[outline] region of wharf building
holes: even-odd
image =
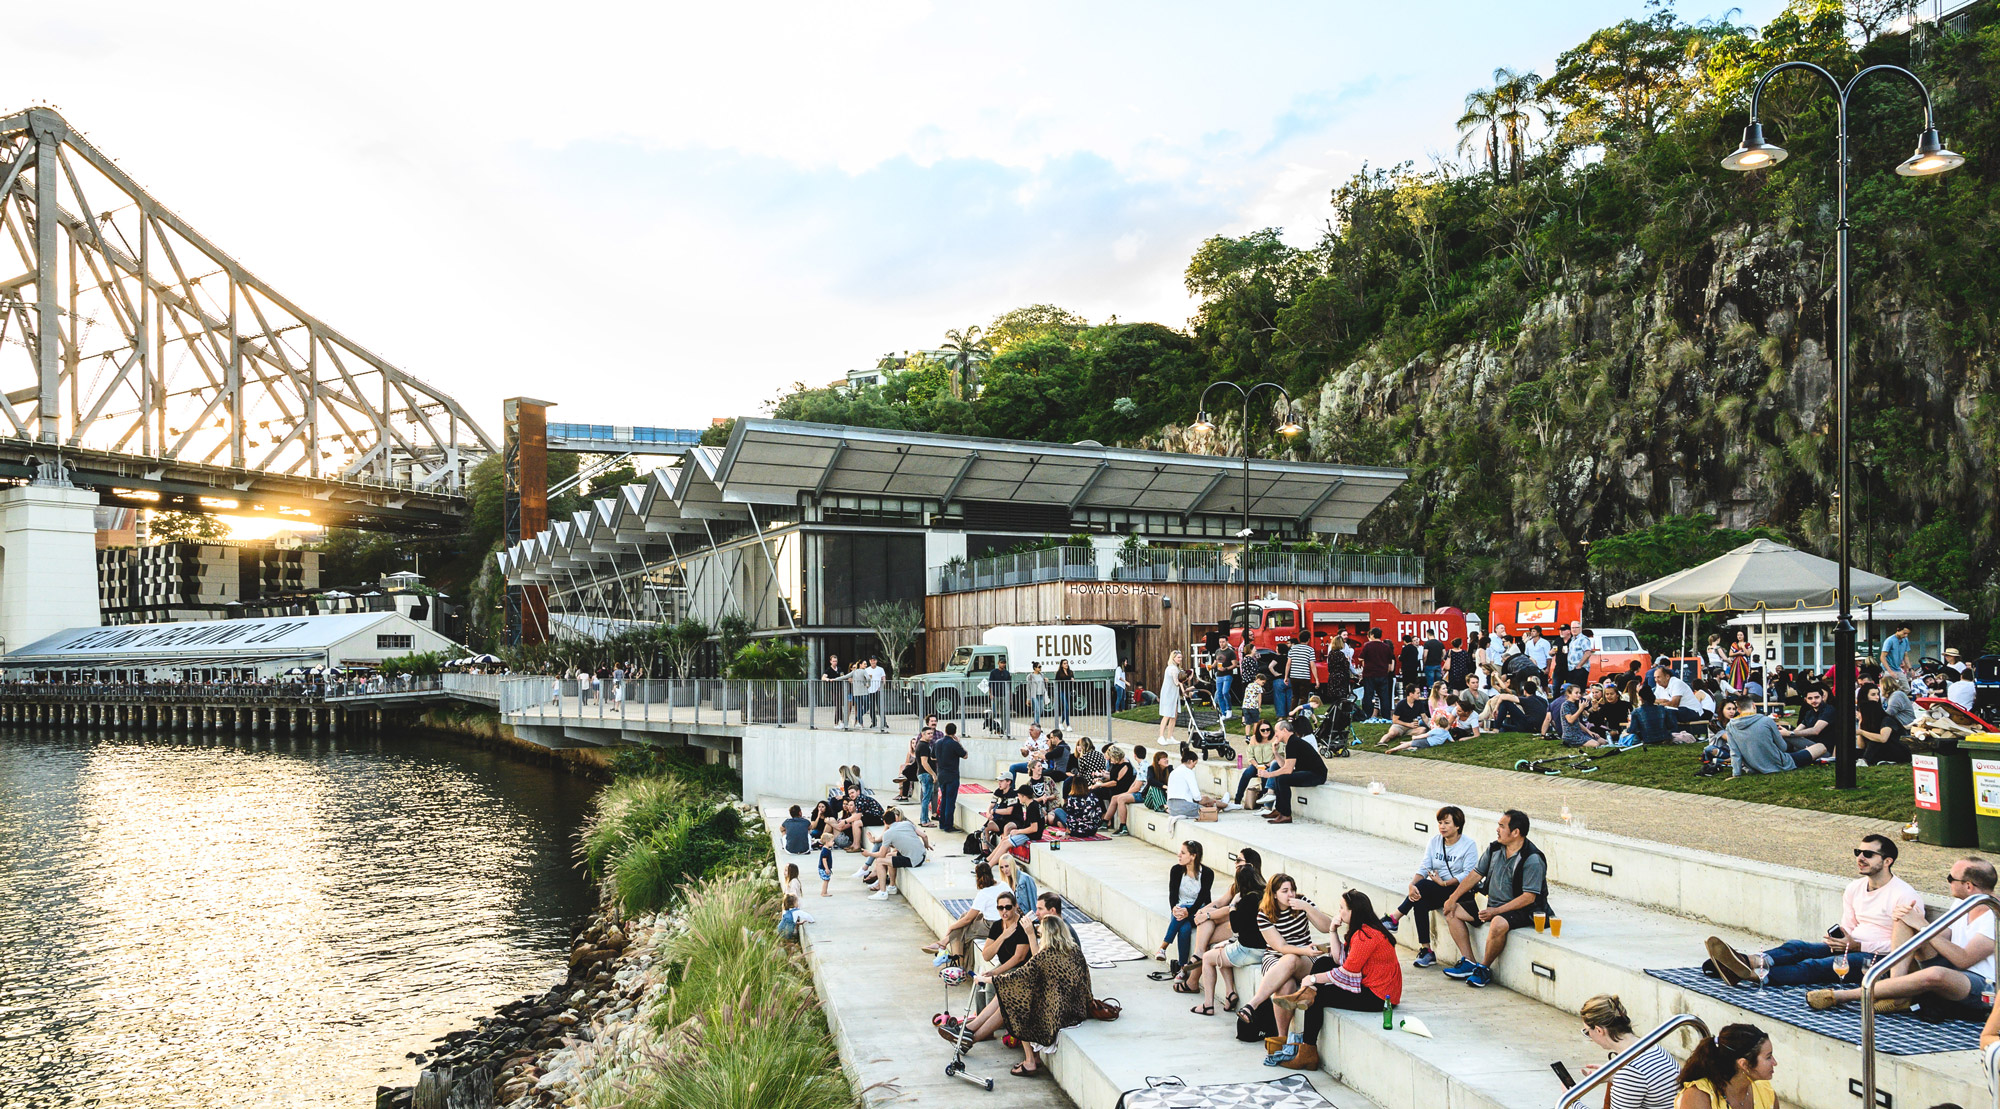
[[[555,636],[694,618],[712,627],[726,615],[740,616],[760,635],[802,640],[815,674],[829,654],[850,662],[878,645],[861,612],[873,602],[902,602],[922,609],[926,634],[901,669],[938,669],[959,644],[977,642],[985,628],[1003,624],[1104,623],[1117,634],[1119,650],[1151,684],[1174,647],[1185,647],[1241,603],[1246,577],[1255,596],[1388,599],[1405,611],[1424,611],[1432,601],[1420,558],[1352,553],[1340,546],[1409,475],[1400,469],[1280,460],[1251,460],[1236,457],[992,439],[750,418],[738,421],[726,447],[692,447],[678,461],[501,551],[498,567],[511,585],[533,588],[546,598],[548,624],[536,633]],[[1246,553],[1240,539],[1247,496],[1252,546]]]

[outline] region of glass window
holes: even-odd
[[[1293,610],[1287,609],[1276,609],[1266,613],[1264,626],[1268,628],[1290,628],[1294,626],[1295,614]]]

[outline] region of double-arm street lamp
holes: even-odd
[[[1216,430],[1208,411],[1208,395],[1219,386],[1237,390],[1242,400],[1242,528],[1238,535],[1242,545],[1242,559],[1239,569],[1243,585],[1243,603],[1240,615],[1242,636],[1239,655],[1247,659],[1251,649],[1252,617],[1250,607],[1250,545],[1253,534],[1250,522],[1251,494],[1251,400],[1261,390],[1270,389],[1284,399],[1284,421],[1277,429],[1279,434],[1292,438],[1302,433],[1303,428],[1298,419],[1295,404],[1285,389],[1276,383],[1264,382],[1247,387],[1223,379],[1212,383],[1203,392],[1191,430],[1204,438]]]
[[[1789,61],[1773,67],[1759,78],[1752,93],[1750,119],[1740,147],[1721,162],[1725,169],[1749,172],[1773,166],[1787,157],[1787,151],[1765,140],[1758,111],[1765,84],[1776,74],[1793,69],[1807,70],[1823,78],[1835,95],[1838,107],[1836,176],[1837,210],[1836,320],[1835,351],[1837,462],[1834,497],[1838,540],[1838,612],[1834,642],[1834,739],[1836,754],[1836,788],[1855,788],[1855,688],[1856,630],[1851,609],[1849,540],[1852,503],[1848,493],[1850,410],[1849,404],[1850,358],[1848,341],[1850,294],[1848,191],[1849,106],[1852,93],[1863,79],[1878,73],[1898,75],[1914,85],[1923,99],[1924,119],[1914,154],[1894,168],[1903,176],[1932,176],[1962,165],[1964,158],[1944,147],[1934,123],[1930,93],[1918,77],[1897,65],[1877,65],[1864,68],[1844,84],[1825,69],[1809,62]]]

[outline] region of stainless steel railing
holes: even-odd
[[[1615,1074],[1674,1031],[1684,1026],[1692,1026],[1706,1036],[1711,1033],[1704,1022],[1691,1014],[1676,1014],[1643,1036],[1634,1044],[1564,1093],[1557,1103],[1557,1109],[1569,1109],[1591,1090],[1608,1081]]]
[[[1861,1098],[1864,1109],[1876,1105],[1875,1017],[1873,992],[1877,982],[1892,967],[1911,955],[1975,907],[1983,905],[2000,914],[2000,895],[1985,893],[1966,898],[1886,956],[1872,961],[1862,977],[1861,1020],[1862,1085]],[[1989,1077],[1993,1064],[1990,1052],[1988,1057]]]

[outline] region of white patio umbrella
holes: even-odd
[[[1757,539],[1701,564],[1624,591],[1606,599],[1607,607],[1634,607],[1650,612],[1688,613],[1722,611],[1761,611],[1835,607],[1839,604],[1839,567],[1835,562],[1768,539]],[[1892,600],[1899,595],[1900,583],[1850,567],[1850,608]],[[1764,683],[1768,707],[1769,675],[1767,667]],[[1763,639],[1768,643],[1768,622],[1763,627]],[[1853,660],[1836,660],[1835,665],[1849,664]]]

